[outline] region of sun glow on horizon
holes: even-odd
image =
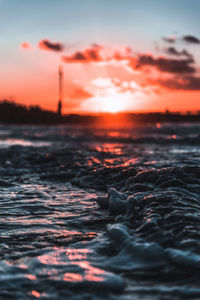
[[[115,113],[135,111],[139,110],[145,105],[148,100],[148,96],[147,98],[143,93],[139,92],[138,92],[133,95],[132,91],[118,92],[115,88],[109,89],[105,89],[101,91],[101,94],[97,93],[96,97],[92,97],[83,103],[82,107],[82,111],[94,113]],[[88,111],[88,107],[90,108]]]
[[[98,78],[92,81],[92,83],[97,87],[96,90],[96,95],[93,99],[95,104],[95,109],[96,111],[105,113],[107,112],[112,113],[116,113],[128,110],[130,106],[130,101],[132,102],[133,98],[133,94],[129,91],[123,91],[119,81],[117,79],[105,78]]]
[[[101,97],[99,100],[100,104],[99,104],[101,113],[102,112],[106,112],[115,113],[120,112],[126,110],[126,105],[122,98],[121,97],[113,96],[108,96],[106,97]]]

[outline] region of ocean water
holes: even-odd
[[[157,124],[142,126],[131,126],[124,128],[65,126],[0,126],[0,299],[111,299],[115,300],[144,299],[200,299],[200,124]]]

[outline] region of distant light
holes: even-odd
[[[161,123],[156,123],[156,127],[159,128],[163,127],[162,126]]]

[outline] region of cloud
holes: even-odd
[[[196,91],[200,91],[200,77],[192,76],[186,76],[182,77],[171,78],[166,80],[159,80],[159,83],[163,86],[169,89],[180,90]]]
[[[64,47],[64,45],[58,42],[52,42],[47,39],[45,39],[41,40],[38,44],[38,47],[43,50],[47,50],[52,51],[59,52],[63,51]]]
[[[136,68],[140,68],[143,66],[149,66],[156,67],[159,71],[171,73],[194,73],[197,71],[196,70],[193,66],[189,65],[194,62],[193,59],[179,59],[181,60],[175,59],[170,59],[163,57],[155,58],[151,55],[140,55],[138,59],[138,64],[137,62]]]
[[[193,58],[192,54],[187,51],[188,50],[183,49],[182,51],[178,51],[176,48],[172,47],[168,47],[166,50],[166,51],[169,55],[180,56],[184,56],[189,58]]]
[[[106,91],[112,93],[113,89],[119,96],[119,94],[130,93],[131,95],[140,93],[141,94],[146,95],[152,92],[156,88],[149,85],[148,86],[144,86],[139,83],[134,79],[134,81],[132,77],[132,79],[128,81],[126,80],[120,79],[117,77],[112,77],[114,78],[108,77],[101,77],[94,79],[91,81],[94,85],[98,87],[98,91],[101,93]]]
[[[189,44],[200,44],[200,40],[196,37],[191,35],[185,35],[184,37],[183,35],[183,40]]]
[[[65,56],[62,57],[63,61],[66,62],[73,62],[71,63],[75,62],[79,62],[82,61],[80,62],[87,60],[86,56],[82,53],[80,52],[76,52],[75,54],[69,57]]]
[[[176,36],[170,36],[168,37],[163,37],[163,40],[168,43],[172,43],[171,44],[176,42],[177,38]]]
[[[178,39],[177,36],[173,35],[174,36],[164,37],[163,36],[163,40],[168,43],[172,44],[178,41],[181,41],[182,40],[189,44],[200,44],[200,39],[192,35],[185,35],[181,38]]]
[[[67,96],[68,97],[72,100],[78,100],[78,101],[87,99],[93,97],[93,94],[88,91],[81,86],[82,85],[77,85],[73,84],[73,86],[72,84],[69,92]]]
[[[86,100],[92,98],[94,95],[88,91],[82,86],[76,83],[68,83],[68,89],[67,89],[65,94],[66,98],[66,106],[67,110],[75,110],[81,106]]]
[[[83,63],[98,62],[103,60],[99,53],[101,48],[101,46],[94,44],[89,48],[88,48],[83,51],[78,51],[73,54],[70,56],[63,56],[62,59],[64,62],[69,63]]]
[[[82,51],[78,51],[73,54],[69,56],[64,56],[63,55],[62,60],[67,63],[80,63],[105,62],[109,62],[113,60],[118,61],[123,61],[131,59],[132,50],[130,47],[126,46],[114,48],[115,47],[107,47],[100,45],[96,44],[92,44],[91,47],[87,48],[86,49]]]
[[[31,45],[29,43],[25,42],[21,43],[21,49],[26,50],[31,48]]]

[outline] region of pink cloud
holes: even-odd
[[[31,45],[30,44],[26,42],[22,42],[21,45],[21,49],[26,50],[31,48]]]

